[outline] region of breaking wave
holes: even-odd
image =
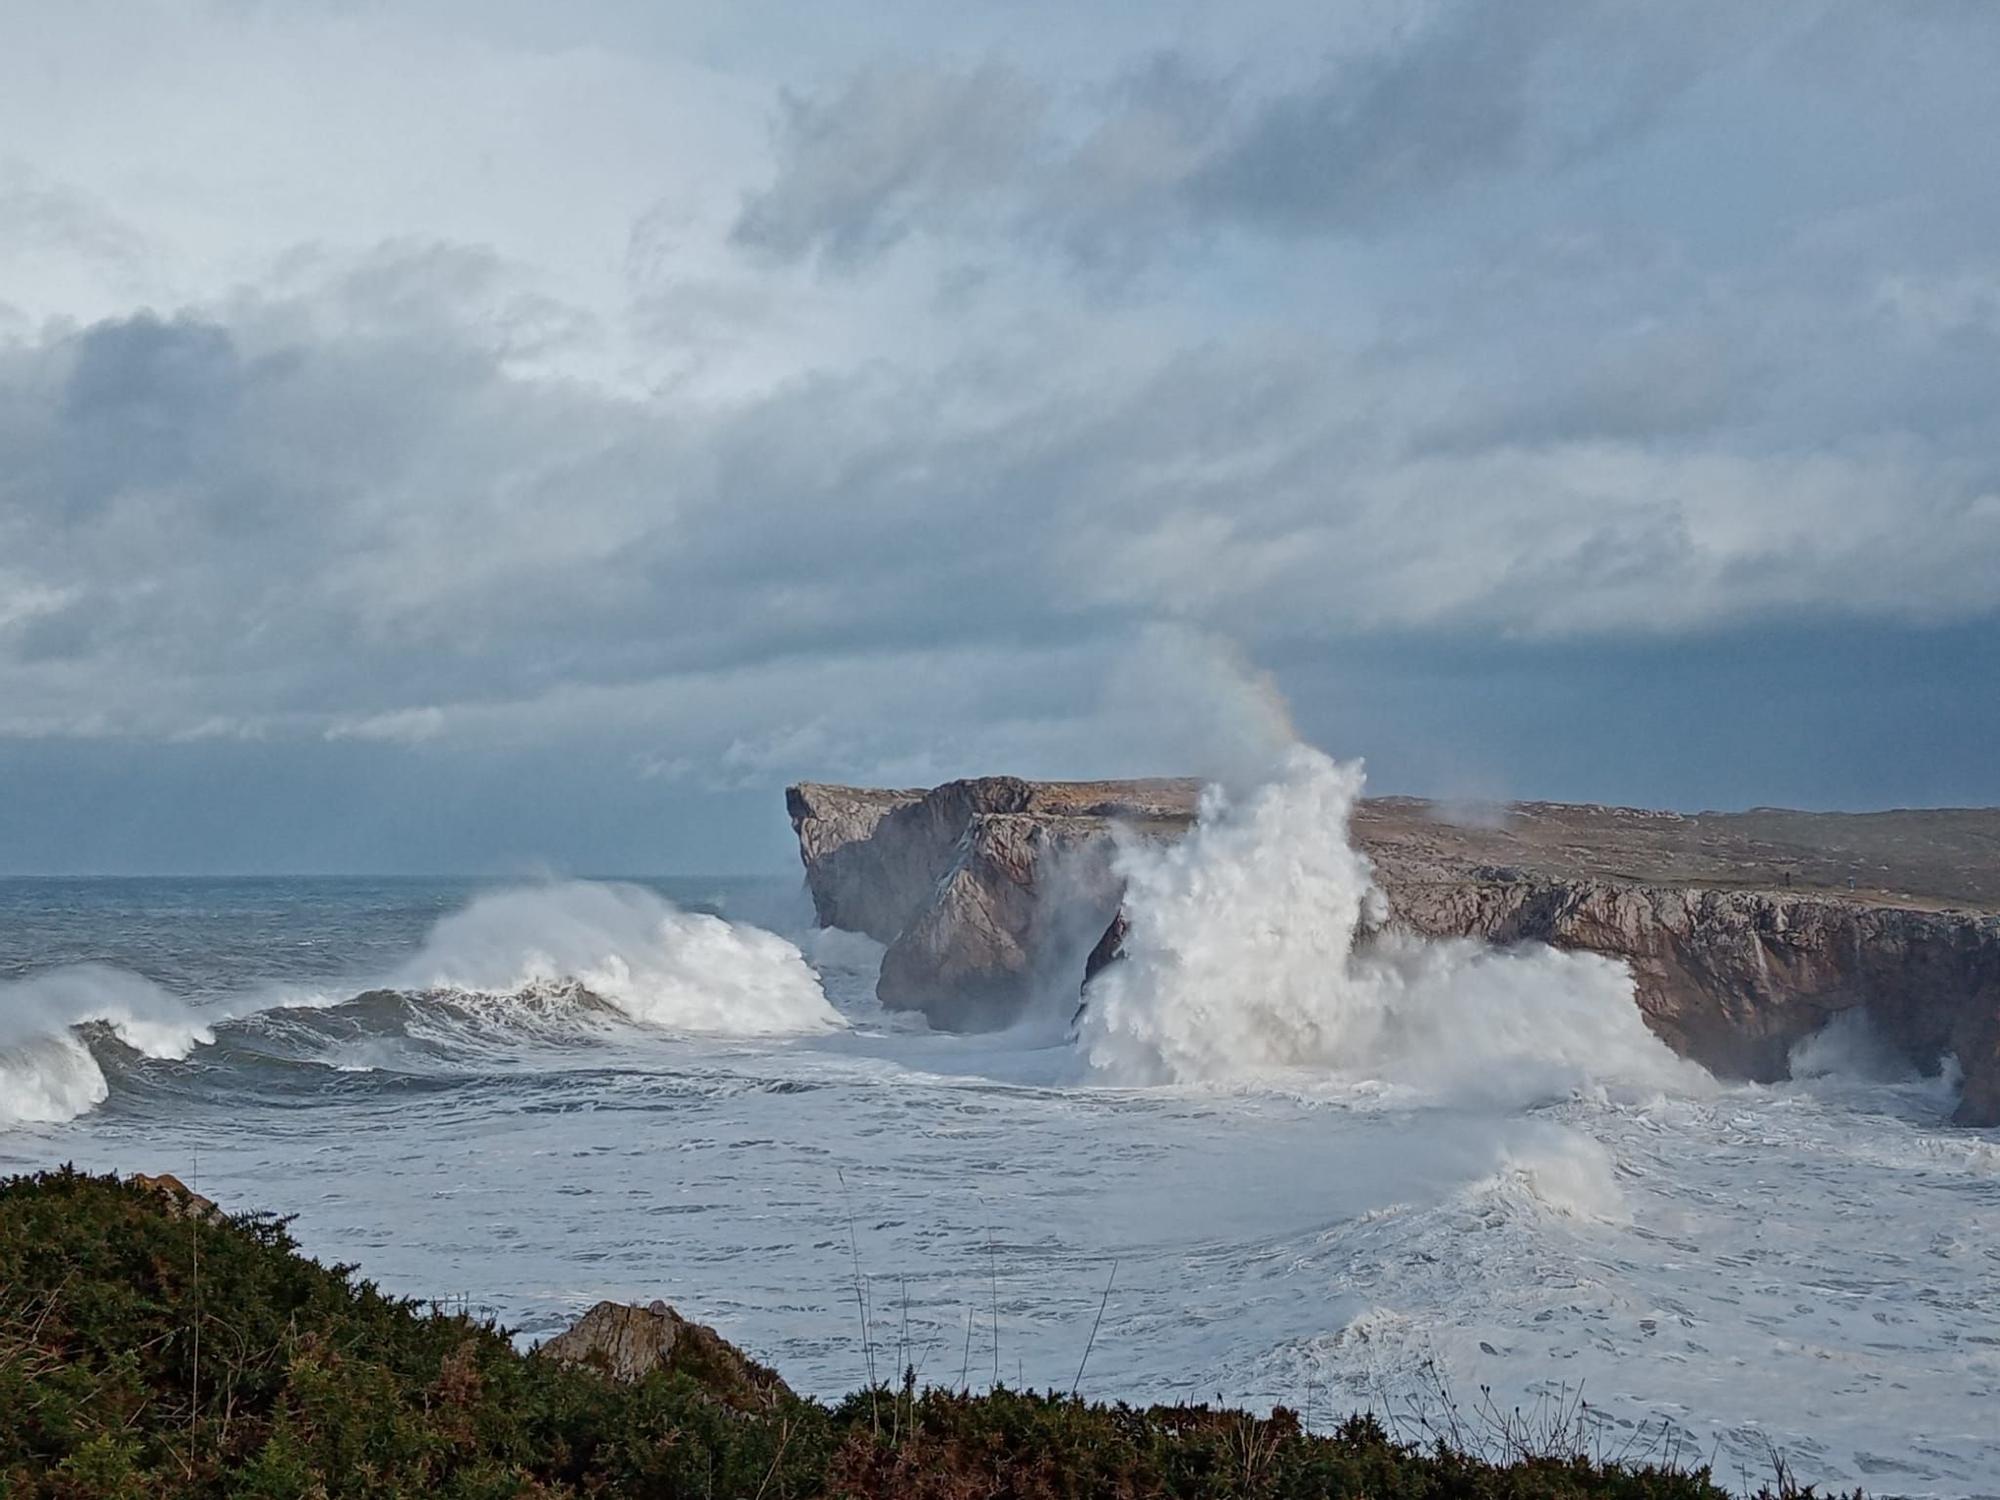
[[[1475,1201],[1482,1198],[1503,1212],[1619,1224],[1631,1223],[1630,1209],[1617,1181],[1618,1160],[1603,1144],[1577,1131],[1564,1131],[1549,1139],[1502,1147],[1495,1173],[1472,1184],[1464,1196]]]
[[[388,976],[301,992],[268,990],[196,1011],[138,974],[98,964],[57,969],[0,985],[0,1125],[67,1122],[105,1102],[112,1086],[97,1049],[114,1043],[150,1059],[186,1059],[196,1047],[221,1043],[262,1057],[316,1062],[351,1072],[532,1044],[558,1045],[591,1039],[623,1024],[693,1036],[768,1037],[832,1030],[844,1024],[799,947],[769,931],[682,909],[636,885],[573,881],[485,894],[435,924],[416,954]]]
[[[1467,941],[1420,941],[1380,931],[1388,913],[1368,860],[1347,839],[1349,817],[1364,780],[1359,762],[1341,764],[1309,746],[1287,749],[1275,776],[1238,799],[1216,786],[1204,792],[1195,829],[1177,845],[1126,843],[1115,861],[1127,884],[1125,957],[1091,982],[1077,1038],[1092,1068],[1113,1081],[1141,1084],[1229,1080],[1298,1069],[1450,1099],[1528,1100],[1614,1084],[1657,1090],[1701,1087],[1708,1075],[1672,1054],[1643,1024],[1627,970],[1617,961],[1530,945],[1505,950]]]
[[[213,1041],[211,1028],[172,995],[142,976],[104,965],[82,964],[53,969],[22,980],[0,982],[0,1124],[61,1123],[87,1112],[109,1097],[109,1081],[92,1046],[109,1040],[154,1059],[185,1059],[195,1046]]]
[[[394,974],[386,987],[422,993],[510,998],[540,1005],[572,986],[631,1021],[674,1031],[729,1036],[763,1036],[831,1029],[842,1024],[800,948],[772,932],[681,909],[643,886],[574,881],[486,894],[437,924],[418,953]]]
[[[1817,1031],[1795,1043],[1788,1055],[1788,1076],[1795,1080],[1846,1078],[1867,1082],[1894,1083],[1914,1082],[1919,1076],[1916,1067],[1883,1037],[1865,1008],[1856,1008],[1834,1015]]]

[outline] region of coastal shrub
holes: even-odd
[[[831,1407],[778,1390],[758,1404],[686,1372],[655,1373],[628,1385],[522,1353],[492,1322],[389,1295],[348,1268],[302,1257],[282,1218],[219,1214],[184,1196],[66,1169],[0,1182],[0,1500],[97,1500],[101,1497],[214,1497],[218,1500],[314,1500],[422,1495],[446,1500],[602,1496],[972,1500],[976,1497],[1162,1497],[1300,1500],[1309,1497],[1616,1497],[1620,1500],[1720,1500],[1706,1472],[1530,1456],[1499,1464],[1443,1445],[1419,1450],[1362,1416],[1330,1434],[1310,1435],[1283,1409],[1267,1417],[1197,1406],[1143,1409],[1005,1389],[979,1395],[905,1387],[858,1393]]]

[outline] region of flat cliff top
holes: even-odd
[[[1364,801],[1355,817],[1355,835],[1381,864],[1419,877],[1433,864],[1441,874],[1470,865],[1510,868],[1537,876],[1612,880],[1654,885],[1690,885],[1820,892],[1877,904],[2000,912],[2000,809],[1924,809],[1852,814],[1769,809],[1687,814],[1590,805],[1535,802],[1471,811],[1406,797]]]
[[[1471,808],[1402,797],[1365,799],[1356,810],[1353,834],[1388,876],[1405,880],[1458,878],[1473,870],[1509,871],[1552,879],[1600,879],[1651,885],[1787,890],[1914,908],[2000,912],[2000,808],[1894,810],[1868,813],[1832,813],[1760,808],[1741,812],[1678,813],[1584,804],[1537,802]],[[1035,782],[983,777],[972,785],[1010,787],[1010,804],[1022,812],[1068,817],[1101,817],[1170,825],[1191,820],[1201,783],[1189,779]],[[794,817],[879,814],[923,799],[926,789],[890,790],[805,783],[790,790]]]
[[[1016,797],[992,800],[1019,804],[1016,810],[1072,816],[1151,816],[1191,819],[1203,782],[1190,778],[1143,778],[1095,781],[1036,781],[994,776],[947,784],[978,788],[1013,788]],[[797,816],[837,816],[859,812],[887,812],[925,799],[935,788],[883,789],[804,781],[788,789],[788,801]]]

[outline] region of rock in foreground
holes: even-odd
[[[1647,1023],[1674,1049],[1728,1078],[1782,1079],[1792,1047],[1839,1013],[1863,1006],[1879,1035],[1919,1067],[1934,1070],[1949,1052],[1965,1070],[1960,1122],[2000,1125],[2000,808],[1826,814],[1777,810],[1692,814],[1536,802],[1468,813],[1415,799],[1380,798],[1358,804],[1350,834],[1373,862],[1395,926],[1427,936],[1546,942],[1625,960]],[[1145,838],[1177,838],[1192,824],[1199,787],[1189,780],[1041,784],[996,776],[901,792],[802,783],[787,798],[820,923],[865,931],[888,945],[877,991],[886,1007],[922,1010],[936,1024],[960,1029],[1008,1025],[1037,994],[1075,989],[1116,952],[1121,889],[1110,862],[1115,827]]]
[[[227,1217],[214,1201],[192,1191],[177,1177],[168,1173],[153,1175],[134,1173],[127,1179],[131,1186],[159,1196],[165,1213],[170,1219],[191,1220],[214,1225],[225,1223]]]
[[[775,1372],[750,1359],[711,1328],[685,1319],[665,1302],[655,1301],[646,1308],[603,1300],[591,1308],[569,1328],[540,1347],[541,1356],[567,1366],[585,1368],[621,1382],[637,1381],[657,1371],[690,1374],[706,1389],[735,1406],[754,1407],[791,1393]]]

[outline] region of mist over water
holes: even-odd
[[[1438,1383],[1516,1405],[1583,1385],[1612,1446],[1670,1441],[1754,1477],[1775,1441],[1802,1477],[1909,1494],[1965,1495],[2000,1470],[1990,1419],[2000,1365],[2000,1134],[1947,1128],[1951,1083],[1888,1071],[1856,1022],[1801,1045],[1794,1084],[1726,1087],[1671,1056],[1644,1028],[1619,965],[1542,950],[1384,942],[1369,868],[1343,835],[1360,768],[1290,746],[1269,775],[1210,793],[1197,832],[1172,849],[1132,843],[1119,857],[1131,887],[1129,957],[1096,980],[1074,1038],[1053,1012],[1001,1036],[942,1036],[872,1000],[879,945],[853,934],[804,930],[795,884],[555,882],[500,891],[447,883],[268,882],[210,887],[0,881],[0,1163],[177,1171],[229,1205],[293,1212],[304,1245],[412,1294],[468,1296],[535,1338],[600,1297],[673,1300],[775,1362],[800,1387],[833,1396],[865,1374],[845,1250],[851,1201],[881,1366],[915,1365],[926,1382],[1069,1384],[1111,1259],[1121,1268],[1085,1386],[1100,1396],[1294,1405],[1323,1421],[1361,1406],[1397,1413]]]

